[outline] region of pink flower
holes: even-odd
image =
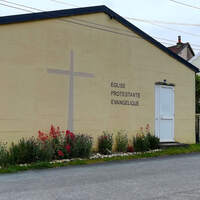
[[[57,126],[56,133],[57,136],[60,136],[60,128],[61,127]]]
[[[38,131],[38,137],[41,141],[45,142],[48,138],[48,135],[40,131]]]
[[[60,130],[59,125],[56,130],[55,128],[52,124],[51,126],[49,135],[54,138],[57,138],[55,137],[60,136]]]

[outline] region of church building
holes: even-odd
[[[151,133],[159,137],[161,142],[172,142],[195,143],[195,74],[200,70],[170,50],[135,26],[105,6],[90,7],[46,12],[0,17],[0,90],[1,94],[0,103],[0,141],[12,142],[22,137],[37,136],[38,130],[49,130],[50,124],[79,133],[84,133],[96,138],[106,130],[114,133],[118,130],[123,129],[127,130],[130,140],[141,128],[150,123]]]

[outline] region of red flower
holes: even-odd
[[[48,135],[40,131],[38,131],[38,137],[41,141],[45,142],[48,138]]]
[[[134,150],[133,146],[128,146],[127,151],[130,152],[134,152]]]
[[[54,138],[55,138],[55,129],[53,125],[52,124],[50,130],[49,135]]]
[[[70,136],[70,137],[73,141],[75,137],[74,133],[73,133],[68,130],[66,132],[66,137]]]
[[[42,133],[39,129],[38,133],[38,137],[42,136],[44,133]]]
[[[75,138],[74,132],[73,134],[71,131],[70,136],[73,141]]]
[[[60,150],[58,150],[58,155],[62,157],[64,156],[64,153]]]
[[[56,130],[55,128],[52,124],[51,126],[49,135],[54,138],[57,138],[55,137],[60,136],[60,129],[58,126]]]
[[[65,147],[68,153],[72,152],[71,151],[71,147],[72,146],[68,145]]]
[[[70,131],[68,130],[66,130],[66,138],[69,134],[70,136]]]
[[[60,136],[60,127],[58,125],[57,128],[56,132],[57,136]]]

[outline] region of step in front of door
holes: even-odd
[[[161,142],[159,145],[160,148],[162,149],[174,147],[186,147],[190,146],[187,144],[175,142]]]

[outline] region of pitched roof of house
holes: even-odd
[[[177,43],[177,45],[171,46],[167,48],[169,49],[175,53],[177,54],[181,52],[185,47],[188,47],[190,50],[193,56],[195,55],[194,52],[189,43]]]
[[[127,27],[129,29],[157,47],[172,57],[188,67],[189,68],[195,72],[199,72],[199,69],[179,56],[173,52],[156,40],[138,28],[122,17],[107,7],[105,6],[92,6],[94,7],[75,8],[55,11],[51,11],[35,13],[26,14],[10,16],[2,17],[0,17],[0,25],[16,23],[31,21],[41,20],[48,19],[58,18],[71,16],[88,14],[99,13],[103,13],[107,14],[111,18],[116,20],[120,23]]]

